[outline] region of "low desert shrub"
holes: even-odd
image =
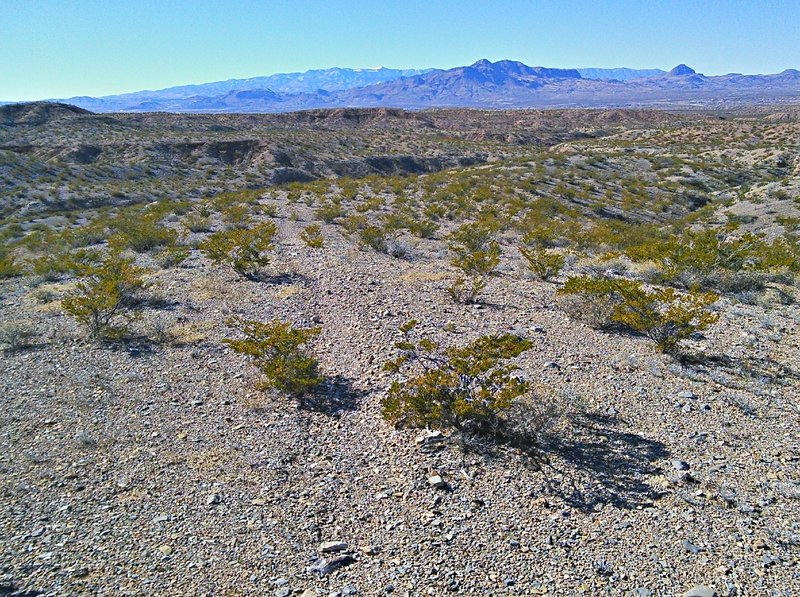
[[[167,269],[179,266],[189,257],[190,251],[188,247],[184,246],[170,246],[159,253],[155,258],[156,263],[163,269]]]
[[[29,325],[19,322],[7,322],[0,325],[0,344],[4,345],[6,350],[10,352],[20,351],[30,346],[32,340],[35,336],[35,332]]]
[[[680,342],[691,337],[695,332],[702,331],[717,321],[718,316],[707,308],[719,298],[715,294],[695,291],[680,293],[671,288],[645,289],[641,282],[626,279],[583,276],[575,276],[568,279],[558,294],[577,296],[584,300],[588,309],[595,309],[600,304],[608,319],[604,326],[616,326],[642,334],[654,341],[658,350],[665,353],[675,353]]]
[[[10,251],[6,252],[0,251],[0,279],[5,279],[15,277],[21,275],[22,269],[16,261],[14,256]]]
[[[308,343],[321,332],[319,328],[297,329],[289,323],[276,320],[266,323],[238,319],[231,322],[232,326],[244,335],[244,339],[225,339],[224,343],[235,351],[249,357],[264,376],[263,387],[272,388],[295,398],[301,398],[320,384],[324,379],[319,371],[317,359],[308,352],[307,347]]]
[[[118,337],[125,333],[127,327],[115,324],[121,320],[129,321],[139,316],[139,304],[138,295],[146,286],[142,276],[145,270],[134,265],[133,260],[124,258],[116,254],[110,254],[98,264],[84,264],[79,269],[79,279],[74,290],[61,301],[62,309],[87,328],[92,338]]]
[[[474,275],[469,277],[461,275],[460,274],[446,290],[451,299],[456,303],[467,304],[477,303],[479,298],[487,284],[486,277]]]
[[[209,215],[203,215],[201,212],[197,211],[188,214],[183,218],[182,223],[185,228],[194,233],[209,232],[212,228],[211,219]]]
[[[465,347],[441,348],[428,338],[414,339],[411,333],[416,325],[414,320],[401,327],[405,340],[396,344],[400,356],[386,363],[385,369],[391,373],[402,374],[403,378],[392,383],[382,403],[382,412],[385,419],[399,426],[450,428],[480,435],[496,435],[503,432],[502,414],[528,391],[528,383],[513,375],[516,367],[505,362],[520,355],[533,345],[530,341],[510,334],[483,336]]]
[[[486,278],[491,275],[499,264],[501,251],[499,244],[494,240],[492,230],[488,227],[475,223],[463,225],[449,236],[449,249],[455,254],[450,263],[463,272],[447,291],[456,302],[469,303],[476,302],[480,294],[486,286]]]
[[[342,207],[340,203],[334,202],[328,202],[323,204],[315,210],[314,214],[316,218],[328,223],[333,223],[338,218],[342,217],[346,214],[346,210]]]
[[[299,235],[300,239],[309,247],[315,249],[324,247],[324,238],[321,227],[317,224],[310,224],[301,231]]]
[[[211,235],[199,245],[201,251],[216,264],[225,264],[241,275],[252,280],[258,280],[260,271],[270,263],[269,253],[274,247],[273,241],[277,233],[277,226],[272,222],[268,221],[256,225],[250,228],[220,231]]]
[[[413,220],[408,223],[407,228],[411,234],[420,238],[433,238],[439,228],[438,224],[432,220],[428,219],[419,219],[417,220]]]
[[[544,281],[548,281],[558,276],[567,261],[564,256],[544,248],[534,247],[532,248],[520,247],[519,250],[526,262],[527,267],[535,276]]]
[[[665,238],[650,239],[626,248],[625,253],[636,262],[648,261],[656,264],[660,271],[658,281],[679,288],[696,288],[712,289],[724,293],[757,292],[763,290],[768,282],[783,272],[800,272],[800,249],[789,237],[778,238],[768,243],[764,236],[748,233],[735,235],[712,228],[700,231],[691,231]]]
[[[384,229],[378,226],[371,225],[367,225],[359,231],[359,244],[363,247],[367,247],[377,252],[386,254],[388,252],[387,233]]]
[[[413,253],[412,248],[406,241],[398,235],[393,235],[388,238],[386,242],[386,253],[391,256],[396,258],[409,260],[413,259]]]
[[[138,253],[144,253],[159,248],[175,245],[178,239],[178,232],[164,226],[159,222],[162,214],[156,213],[150,213],[144,212],[125,212],[112,221],[110,225],[114,233],[109,239],[110,246],[118,251],[130,249]]]
[[[68,247],[55,245],[50,252],[28,259],[27,263],[31,273],[41,278],[42,281],[51,282],[73,275],[87,265],[98,262],[101,254],[96,250],[90,249],[79,249],[71,252]]]
[[[251,209],[247,204],[241,203],[235,203],[228,206],[221,212],[221,217],[228,228],[245,228],[252,222]]]

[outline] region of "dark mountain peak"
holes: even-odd
[[[684,64],[680,64],[669,71],[668,76],[682,76],[693,75],[697,74],[695,70]]]
[[[526,77],[549,78],[561,78],[580,79],[581,76],[577,69],[566,69],[548,68],[539,66],[535,67],[531,67],[519,61],[505,59],[493,63],[485,58],[472,64],[469,68],[476,70],[484,74],[490,74],[495,77]]]
[[[469,66],[472,68],[485,68],[490,67],[494,64],[493,63],[487,59],[484,58],[477,61],[471,65]]]
[[[780,75],[789,76],[800,76],[800,70],[789,68],[790,69],[786,69],[780,73],[779,72]]]

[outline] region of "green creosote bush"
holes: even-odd
[[[518,249],[526,262],[527,268],[536,276],[540,279],[545,281],[549,281],[558,276],[567,261],[564,256],[544,248],[536,247],[531,248],[521,247]]]
[[[184,246],[172,246],[164,249],[155,259],[156,263],[163,269],[167,269],[179,266],[189,257],[190,252],[188,248]]]
[[[644,335],[653,341],[660,352],[671,354],[676,353],[680,342],[691,337],[696,332],[703,331],[718,320],[718,315],[708,309],[719,298],[714,293],[693,291],[680,293],[671,288],[658,288],[647,291],[641,282],[625,279],[579,276],[573,276],[568,279],[557,294],[576,296],[584,300],[586,311],[590,313],[596,312],[599,304],[607,320],[597,322],[599,327],[618,326]]]
[[[340,223],[342,227],[348,235],[360,235],[363,229],[370,225],[367,217],[362,214],[352,214],[342,218]]]
[[[198,209],[198,211],[187,214],[182,221],[183,226],[191,232],[197,233],[208,232],[212,229],[210,214],[204,216]]]
[[[92,338],[109,338],[122,336],[126,331],[126,327],[114,325],[120,319],[128,321],[136,319],[139,314],[138,295],[146,286],[142,276],[145,270],[133,264],[133,259],[124,258],[113,252],[97,264],[83,264],[76,268],[78,273],[79,279],[74,290],[61,301],[62,308],[79,322],[87,327]]]
[[[17,262],[15,257],[11,252],[0,249],[0,279],[5,279],[15,277],[22,274],[22,267]]]
[[[277,233],[277,226],[272,222],[263,222],[250,228],[219,231],[206,238],[199,246],[201,251],[216,264],[225,264],[241,275],[252,280],[258,280],[260,271],[270,263],[270,258],[268,254],[274,247],[273,241]]]
[[[321,205],[314,212],[315,217],[327,223],[332,223],[337,219],[345,215],[346,211],[339,203],[333,202],[328,202]]]
[[[133,212],[125,212],[111,222],[110,227],[115,232],[109,239],[109,244],[114,250],[119,251],[130,249],[138,253],[144,253],[159,248],[176,245],[178,238],[178,232],[159,224],[161,213]]]
[[[251,211],[250,207],[246,204],[242,203],[236,203],[226,207],[221,213],[221,217],[228,228],[245,228],[252,222]]]
[[[0,345],[4,345],[6,351],[11,352],[20,351],[30,346],[32,340],[36,335],[34,330],[28,325],[21,322],[12,322],[0,323]]]
[[[98,262],[102,256],[98,250],[88,249],[79,249],[75,251],[70,251],[68,246],[57,245],[52,248],[51,252],[31,258],[27,261],[30,272],[45,281],[54,281],[75,274],[87,265]]]
[[[303,229],[299,234],[300,239],[309,247],[315,249],[322,248],[324,244],[324,238],[321,227],[317,224],[310,224]]]
[[[448,290],[449,294],[454,301],[462,303],[474,303],[485,288],[486,284],[486,278],[492,274],[500,261],[501,250],[499,244],[493,238],[492,229],[478,224],[472,223],[463,225],[449,236],[449,249],[455,254],[451,261],[452,265],[461,270],[462,273]]]
[[[717,230],[709,229],[700,231],[688,231],[683,234],[641,243],[627,248],[624,253],[635,261],[652,261],[660,268],[659,281],[680,288],[698,287],[726,292],[759,291],[771,280],[781,281],[785,276],[782,272],[800,272],[800,247],[789,237],[783,237],[767,242],[763,236],[750,233],[726,236]]]
[[[412,223],[411,218],[405,214],[395,211],[383,215],[380,219],[381,225],[387,232],[396,232],[405,229],[409,229]]]
[[[419,220],[415,220],[408,223],[407,227],[410,233],[420,238],[433,238],[440,226],[434,221],[427,219],[421,219]]]
[[[307,344],[320,333],[320,328],[297,329],[289,323],[276,320],[264,323],[250,320],[235,319],[229,323],[245,336],[242,340],[226,339],[222,341],[236,352],[248,356],[264,376],[262,388],[273,388],[292,397],[301,398],[321,384],[324,378],[320,373],[317,359],[308,352]]]
[[[359,244],[363,247],[367,247],[377,252],[386,254],[388,251],[388,243],[387,232],[381,227],[373,225],[365,225],[359,232]]]
[[[382,412],[385,419],[399,426],[450,428],[479,435],[501,435],[503,428],[502,414],[513,406],[515,401],[530,391],[528,383],[513,375],[516,367],[505,362],[520,355],[532,346],[532,341],[508,334],[483,336],[464,347],[442,348],[428,338],[415,340],[411,333],[418,322],[410,321],[400,328],[404,335],[404,340],[396,344],[400,356],[385,363],[385,371],[403,375],[403,380],[394,380],[382,402]]]

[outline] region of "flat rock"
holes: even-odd
[[[701,585],[693,587],[684,593],[683,597],[717,597],[717,592],[713,589],[707,586]]]
[[[686,471],[690,469],[689,463],[684,460],[678,459],[671,459],[671,463],[674,469],[680,471]]]
[[[448,489],[448,484],[441,476],[437,475],[433,475],[428,478],[428,483],[429,485],[438,489]]]
[[[348,547],[348,543],[341,541],[328,541],[320,544],[319,551],[323,553],[336,553],[346,551]]]
[[[308,571],[317,573],[321,576],[325,576],[341,568],[349,565],[355,562],[355,560],[351,555],[347,554],[327,560],[323,558],[319,558],[316,560],[308,567]]]

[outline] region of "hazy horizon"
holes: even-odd
[[[396,5],[344,2],[332,5],[314,0],[301,5],[196,2],[189,9],[179,4],[163,5],[150,0],[133,4],[119,1],[77,0],[70,2],[43,1],[34,3],[17,3],[7,6],[0,29],[0,58],[6,66],[0,85],[0,101],[21,101],[79,96],[98,96],[336,67],[367,69],[378,65],[395,69],[451,68],[470,64],[481,58],[517,60],[529,65],[557,68],[604,68],[669,69],[682,62],[707,75],[773,73],[800,66],[800,44],[792,24],[800,21],[800,6],[773,2],[709,2],[699,6],[673,0],[646,7],[637,2],[621,0],[600,5],[583,1],[570,3],[513,1],[490,10],[481,2],[408,2]]]

